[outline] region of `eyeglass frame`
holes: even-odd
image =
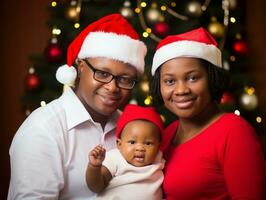
[[[94,80],[95,80],[102,83],[106,83],[106,84],[111,82],[114,78],[116,82],[116,86],[122,89],[126,89],[129,90],[133,89],[135,85],[136,85],[138,81],[135,79],[127,78],[133,81],[132,84],[132,86],[128,88],[126,87],[120,86],[119,83],[121,84],[121,82],[119,82],[120,77],[121,78],[126,78],[123,76],[118,76],[114,75],[109,72],[97,69],[89,63],[89,61],[85,59],[80,59],[85,62],[88,67],[93,71],[93,76]],[[99,72],[109,74],[111,77],[110,81],[108,81],[108,82],[97,79],[95,77],[96,72]]]

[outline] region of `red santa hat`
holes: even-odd
[[[141,74],[144,72],[144,60],[147,50],[145,44],[139,40],[139,36],[130,24],[119,14],[111,14],[100,19],[94,22],[89,25],[75,38],[73,42],[69,45],[67,53],[67,64],[62,66],[57,70],[56,75],[57,80],[62,83],[70,85],[74,83],[77,75],[76,69],[72,66],[77,58],[83,59],[86,58],[100,57],[104,57],[121,61],[130,64],[137,69],[138,73]]]
[[[156,111],[154,107],[146,107],[140,106],[133,104],[128,104],[124,109],[124,110],[117,123],[116,137],[119,138],[123,129],[126,125],[128,123],[135,120],[146,120],[151,122],[157,126],[160,130],[161,134],[163,130],[163,123],[161,118],[157,112]]]
[[[178,57],[187,57],[200,58],[208,61],[218,67],[222,67],[222,61],[221,52],[218,47],[217,43],[210,33],[205,30],[206,29],[202,28],[195,29],[191,31],[180,34],[174,35],[169,36],[162,40],[161,40],[156,49],[156,52],[153,59],[152,70],[152,76],[155,72],[158,67],[159,67],[165,62],[171,59]]]

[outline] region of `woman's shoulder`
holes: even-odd
[[[230,129],[249,129],[247,130],[253,129],[253,128],[249,122],[247,121],[242,117],[233,113],[226,113],[224,114],[223,114],[217,124],[219,125],[217,126],[225,126]]]
[[[258,137],[255,130],[249,122],[244,119],[244,118],[233,113],[227,113],[223,114],[216,124],[211,130],[214,131],[213,129],[215,129],[215,131],[220,137],[220,138],[224,137],[226,140],[230,139],[234,139],[233,138],[237,140],[241,139],[241,140],[246,138],[251,139],[259,139],[256,137]]]

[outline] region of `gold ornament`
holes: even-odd
[[[126,18],[132,18],[134,14],[133,10],[129,7],[131,7],[131,4],[129,0],[126,0],[123,5],[123,6],[120,10],[121,15],[125,17]]]
[[[125,17],[126,18],[132,18],[134,14],[131,8],[126,7],[122,7],[120,10],[121,15]]]
[[[190,2],[187,6],[187,11],[190,16],[198,17],[202,15],[202,12],[201,3],[196,1],[194,1]]]
[[[151,9],[148,9],[146,13],[146,17],[148,22],[153,24],[157,22],[161,22],[164,21],[164,17],[160,11],[158,9],[154,8],[149,8]]]
[[[223,25],[223,24],[220,23],[216,21],[212,22],[208,25],[208,30],[213,36],[217,38],[221,38],[223,37],[225,33],[225,29]]]
[[[149,82],[147,81],[143,81],[140,86],[141,86],[142,91],[144,92],[148,92],[149,90]]]
[[[147,105],[147,106],[152,104],[152,97],[151,96],[147,96],[144,101],[144,104]]]
[[[237,0],[229,0],[229,9],[235,9],[237,5]]]
[[[256,107],[257,109],[258,103],[258,99],[255,93],[251,94],[252,95],[245,93],[241,95],[240,98],[240,103],[243,107],[245,109],[249,111],[251,111],[255,109]]]
[[[65,16],[66,18],[71,21],[78,21],[79,17],[79,13],[77,8],[76,5],[71,5],[66,9]]]

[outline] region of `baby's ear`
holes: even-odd
[[[121,145],[121,139],[116,139],[117,148],[120,149]]]

